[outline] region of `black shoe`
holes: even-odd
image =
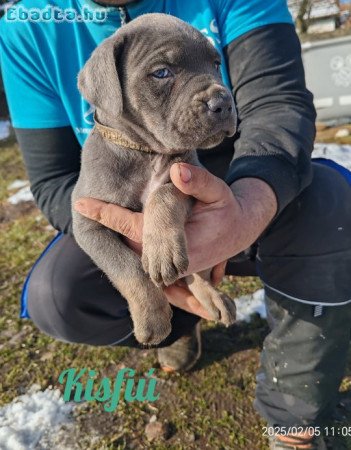
[[[191,334],[183,336],[169,346],[157,350],[158,360],[161,367],[165,372],[184,371],[188,371],[194,366],[201,356],[201,339],[200,320],[194,328]]]

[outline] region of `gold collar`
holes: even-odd
[[[119,132],[113,128],[102,125],[98,120],[94,112],[94,117],[95,127],[99,132],[103,138],[115,144],[131,149],[145,152],[150,153],[155,153],[155,151],[134,142],[126,138]]]

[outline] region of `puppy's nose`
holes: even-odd
[[[211,113],[218,115],[222,119],[226,119],[232,114],[233,108],[233,104],[231,96],[227,93],[223,92],[212,95],[211,97],[206,103],[208,108]]]

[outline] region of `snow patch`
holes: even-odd
[[[260,289],[251,295],[245,295],[235,299],[235,302],[237,310],[237,320],[240,321],[250,322],[253,314],[258,313],[262,319],[266,319],[267,315],[266,310],[264,299],[264,289]]]
[[[17,398],[11,403],[0,408],[0,450],[34,450],[37,446],[42,437],[48,434],[55,434],[61,425],[70,422],[69,416],[73,409],[73,404],[69,403],[65,403],[59,390],[46,389],[45,391],[40,391],[40,386],[34,385],[28,393]]]
[[[330,159],[343,166],[350,170],[351,170],[351,145],[329,144],[320,143],[316,143],[312,155],[313,158],[323,158]]]
[[[8,202],[13,205],[16,205],[23,202],[27,202],[34,201],[34,199],[32,193],[30,189],[29,181],[27,180],[23,180],[17,179],[9,185],[7,189],[10,191],[14,190],[18,190],[18,192],[17,192],[8,198]]]
[[[8,202],[13,205],[16,205],[23,202],[27,202],[34,201],[34,198],[31,191],[29,186],[24,186],[26,187],[21,188],[18,192],[8,198]]]
[[[4,140],[8,138],[10,135],[10,121],[6,120],[7,121],[0,121],[0,140]]]
[[[27,180],[23,180],[17,179],[9,185],[7,189],[10,190],[16,190],[25,187],[29,185],[29,181]]]
[[[343,130],[342,128],[338,130],[335,134],[335,138],[344,138],[350,136],[351,133],[349,129],[344,128]]]

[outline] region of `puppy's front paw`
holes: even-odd
[[[158,286],[168,286],[174,283],[187,269],[189,264],[186,247],[185,237],[183,233],[171,233],[163,237],[148,234],[143,236],[143,243],[142,264],[146,273],[148,273],[152,281]]]
[[[156,345],[162,342],[171,332],[171,324],[172,310],[166,299],[164,299],[164,305],[160,308],[150,310],[143,314],[138,314],[138,316],[133,319],[134,325],[134,334],[138,342],[147,345]]]

